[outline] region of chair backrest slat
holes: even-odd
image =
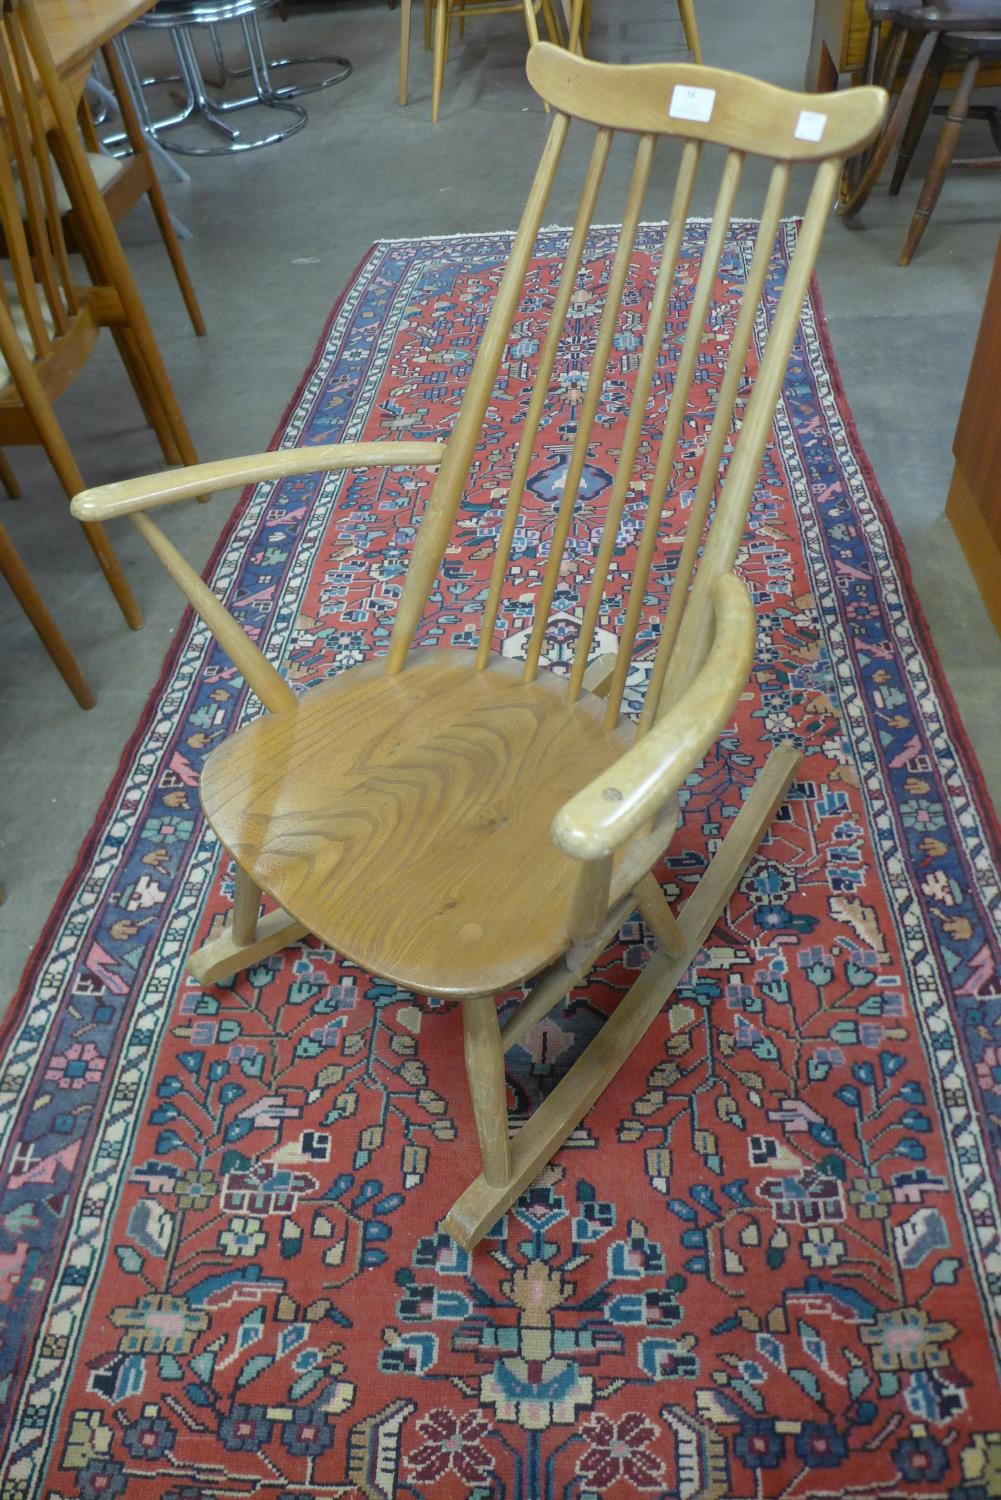
[[[703,332],[712,302],[718,267],[743,166],[743,155],[730,151],[724,167],[714,213],[688,317],[688,325],[671,391],[658,457],[647,502],[647,512],[639,558],[652,553],[687,404],[688,393],[702,346]],[[629,415],[630,437],[624,447],[625,462],[619,465],[572,668],[568,692],[572,699],[579,694],[598,616],[640,436],[645,418],[650,385],[638,379]],[[664,313],[672,286],[667,285],[649,319],[648,344],[654,360],[663,341]],[[639,610],[649,562],[640,579],[634,569],[632,594]],[[633,636],[622,636],[620,648],[624,660],[616,677],[625,680],[621,669],[633,647]],[[609,704],[609,720],[618,716],[618,701]],[[627,609],[626,626],[631,618]]]
[[[482,668],[488,657],[510,557],[511,546],[521,507],[527,477],[534,454],[534,448],[564,325],[577,279],[607,161],[612,138],[611,131],[598,129],[590,163],[555,298],[553,311],[540,354],[538,369],[516,456],[509,495],[506,505],[482,623],[477,661]]]
[[[656,146],[656,137],[646,133],[639,140],[620,232],[605,293],[604,303],[585,394],[575,418],[576,430],[563,489],[553,542],[543,579],[524,669],[524,680],[531,680],[537,671],[549,612],[556,587],[579,486],[587,458],[591,434],[603,387],[621,302],[627,279]]]
[[[840,179],[841,160],[824,162],[817,172],[753,390],[744,415],[740,434],[723,482],[715,516],[674,647],[666,664],[659,713],[692,679],[705,658],[711,643],[712,586],[722,573],[732,570],[743,533],[748,509],[768,437],[819,246]]]
[[[664,676],[688,597],[689,586],[718,478],[726,441],[732,430],[737,399],[766,275],[771,260],[791,173],[788,163],[780,162],[773,168],[743,298],[735,327],[709,436],[663,623],[652,675],[646,692],[639,730],[644,735],[656,718]],[[608,701],[620,702],[629,663],[627,655],[616,666]],[[636,600],[636,619],[627,621],[628,650],[632,649],[642,596],[634,584],[630,612]],[[656,537],[654,530],[648,545],[651,553]],[[642,552],[647,575],[650,561]]]
[[[827,96],[800,95],[740,76],[682,65],[622,66],[594,64],[543,43],[530,52],[529,77],[555,111],[546,147],[476,359],[463,404],[420,529],[393,631],[386,670],[401,670],[452,532],[500,364],[517,317],[517,338],[537,348],[510,486],[497,526],[495,555],[477,651],[477,666],[489,663],[540,432],[552,412],[552,383],[570,322],[575,348],[582,342],[573,320],[576,294],[588,304],[589,367],[572,373],[584,390],[565,399],[569,445],[561,494],[548,524],[552,537],[537,588],[523,674],[530,681],[542,663],[585,473],[597,440],[614,467],[567,685],[570,700],[579,697],[615,561],[618,652],[605,711],[609,727],[619,718],[637,640],[657,638],[649,587],[666,511],[685,521],[666,612],[640,722],[641,735],[654,724],[663,703],[686,685],[712,643],[712,583],[734,564],[824,222],[829,213],[843,155],[860,150],[877,132],[886,100],[880,89]],[[541,297],[519,318],[522,289],[572,115],[598,126],[557,286],[546,313]],[[742,285],[727,285],[724,339],[714,311],[737,193],[749,153],[774,161],[749,269]],[[604,280],[582,270],[615,130],[638,137],[620,229]],[[816,165],[809,204],[774,319],[757,322],[794,163]],[[658,139],[667,134],[683,141],[670,214],[658,253],[636,250]],[[685,230],[706,144],[726,149],[711,222],[696,253],[686,250]],[[627,409],[620,440],[608,436],[609,382]],[[764,350],[748,400],[746,370],[756,327]],[[694,465],[694,494],[680,494],[678,452]],[[521,368],[496,399],[518,395]],[[691,431],[705,434],[687,451]]]
[[[3,117],[0,153],[0,213],[10,268],[24,324],[34,357],[41,358],[50,353],[54,339],[68,330],[70,305],[67,284],[60,285],[62,266],[67,265],[48,147],[37,88],[14,12],[5,10],[0,16],[0,107]]]
[[[558,113],[553,120],[497,296],[479,347],[460,411],[420,529],[406,583],[397,608],[385,669],[390,676],[401,670],[450,537],[464,486],[472,464],[476,445],[521,294],[524,279],[562,153],[569,126],[569,117]]]

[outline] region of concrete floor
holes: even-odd
[[[275,18],[265,23],[272,53],[324,49],[345,53],[355,64],[350,80],[309,100],[310,125],[294,139],[254,155],[190,161],[191,184],[167,189],[173,209],[195,232],[185,251],[211,331],[207,339],[193,338],[146,206],[137,209],[121,232],[200,454],[210,459],[265,447],[310,356],[333,300],[374,238],[513,227],[548,124],[523,77],[523,30],[515,17],[496,17],[471,25],[450,61],[441,123],[430,126],[430,62],[414,36],[410,108],[395,104],[399,16],[379,0],[317,0],[300,8],[284,30]],[[902,272],[895,260],[918,189],[913,180],[897,202],[874,197],[858,233],[832,222],[820,258],[820,279],[837,357],[865,447],[900,528],[933,636],[996,802],[1001,796],[1001,648],[942,512],[951,470],[950,447],[1001,222],[1001,179],[980,174],[952,175],[915,265]],[[99,696],[90,714],[76,707],[8,593],[1,588],[3,732],[0,748],[0,873],[8,895],[0,916],[0,1007],[9,996],[81,844],[157,675],[182,610],[179,596],[128,525],[117,526],[114,538],[147,617],[143,632],[127,631],[38,449],[12,453],[26,496],[2,515]],[[158,454],[108,340],[106,346],[59,405],[87,481],[99,483],[158,467]],[[801,87],[812,7],[802,0],[698,0],[706,60]],[[596,0],[592,55],[619,62],[685,56],[671,0]],[[193,561],[203,562],[225,521],[231,496],[175,516],[172,529]],[[760,205],[760,175],[750,173],[737,211],[754,214]],[[569,186],[553,200],[552,222],[569,221]]]

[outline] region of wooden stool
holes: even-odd
[[[1001,32],[946,34],[939,50],[937,64],[939,73],[950,64],[962,66],[961,80],[949,107],[932,161],[927,172],[899,261],[901,267],[909,264],[920,242],[939,196],[946,173],[951,166],[990,170],[1001,170],[1001,112],[995,107],[981,107],[981,114],[985,111],[998,152],[986,157],[954,158],[962,125],[970,112],[970,101],[982,63],[1001,59]],[[926,108],[924,118],[916,121],[915,143],[928,112]],[[905,161],[903,171],[895,172],[894,181],[898,187],[906,170]]]
[[[893,149],[912,116],[916,104],[926,117],[934,96],[933,81],[926,78],[945,33],[1001,32],[1001,0],[889,0],[869,0],[867,7],[872,25],[866,63],[865,82],[873,82],[878,71],[881,84],[890,91],[898,77],[907,40],[916,35],[920,40],[893,109],[863,169],[849,165],[843,184],[843,198],[838,211],[847,222],[856,216],[866,202]],[[878,47],[880,28],[888,22],[890,30],[882,50]]]

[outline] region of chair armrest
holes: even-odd
[[[753,660],[755,635],[753,607],[745,587],[735,575],[726,572],[714,584],[715,635],[710,653],[692,683],[647,735],[559,809],[553,823],[553,837],[558,847],[572,857],[586,861],[609,857],[633,835],[652,820],[698,764],[729,719],[748,678]]]
[[[71,502],[71,512],[78,521],[99,522],[235,487],[308,473],[370,467],[438,467],[446,454],[444,444],[390,441],[334,444],[283,450],[168,470],[155,475],[110,484],[82,491]]]

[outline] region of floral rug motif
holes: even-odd
[[[234,669],[189,615],[33,961],[5,1030],[0,1099],[0,1498],[406,1497],[410,1500],[591,1500],[642,1495],[730,1500],[1001,1496],[1001,1239],[1001,1004],[996,827],[925,633],[898,543],[850,421],[814,292],[805,310],[739,564],[759,612],[757,668],[735,724],[685,791],[681,832],[659,875],[674,902],[692,890],[772,742],[795,734],[807,749],[797,782],[722,919],[646,1041],[548,1169],[471,1256],[436,1229],[449,1202],[478,1169],[456,1008],[402,993],[309,941],[206,990],[184,977],[183,958],[224,920],[233,875],[198,813],[202,759],[253,708]],[[213,562],[214,585],[298,689],[384,649],[429,477],[392,470],[260,485],[237,508]],[[440,439],[452,425],[510,240],[493,234],[376,245],[341,299],[277,439],[282,447],[367,438]],[[564,231],[542,235],[451,548],[420,633],[422,644],[472,640]],[[599,228],[590,242],[538,447],[497,636],[498,649],[520,653],[559,494],[613,239]],[[546,652],[551,663],[567,662],[627,406],[660,226],[641,231]],[[705,439],[719,354],[753,250],[755,225],[737,221],[728,241],[643,622],[631,692],[641,687]],[[580,989],[511,1054],[510,1108],[525,1115],[600,1022],[652,950],[635,917]],[[613,638],[655,449],[642,445],[601,628]],[[759,337],[780,293],[796,230],[784,225],[768,280]],[[706,227],[693,221],[685,239],[689,275],[670,318],[684,314]],[[650,406],[651,436],[664,412],[661,386]],[[183,510],[165,521],[183,545]]]

